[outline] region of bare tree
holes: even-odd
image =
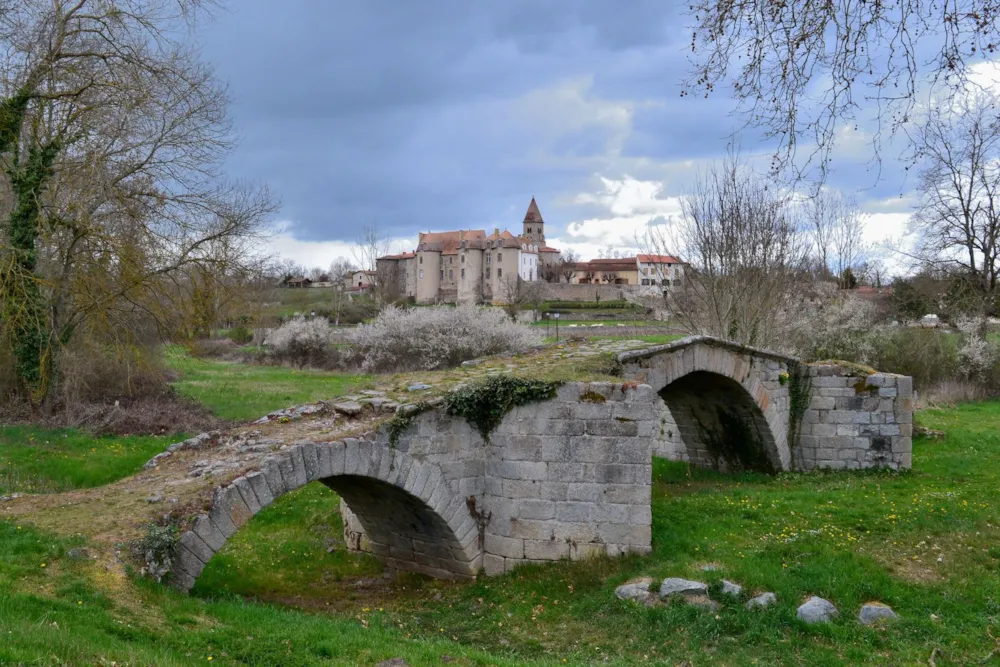
[[[793,166],[800,141],[806,141],[809,154],[805,164],[817,164],[825,174],[839,126],[854,124],[862,103],[874,103],[879,123],[871,141],[875,156],[880,154],[883,130],[895,131],[912,117],[918,86],[929,80],[936,85],[938,97],[949,99],[960,93],[971,64],[995,52],[1000,40],[1000,4],[995,0],[960,0],[942,3],[925,0],[900,0],[896,2],[856,2],[852,0],[832,0],[824,3],[697,0],[691,5],[693,68],[682,95],[700,91],[706,96],[721,85],[731,88],[750,126],[758,127],[780,142],[774,157],[774,167]]]
[[[249,184],[228,184],[218,169],[233,144],[225,90],[187,44],[187,36],[204,3],[199,0],[23,0],[0,13],[0,192],[10,207],[0,207],[0,310],[6,325],[3,336],[12,351],[21,390],[36,406],[45,403],[57,381],[59,351],[80,333],[99,333],[117,346],[130,346],[138,312],[162,325],[175,316],[174,296],[198,289],[207,295],[233,280],[259,245],[265,219],[275,208],[267,191]],[[208,290],[204,281],[221,281]]]
[[[800,230],[788,202],[762,179],[750,172],[734,153],[699,177],[693,190],[682,199],[683,217],[672,234],[666,226],[650,227],[640,243],[644,252],[651,254],[671,254],[675,248],[688,260],[684,289],[663,291],[668,308],[690,332],[717,336],[752,345],[779,345],[784,341],[791,319],[787,315],[799,290],[802,270],[808,257],[808,239]]]
[[[912,220],[919,240],[918,257],[922,262],[963,274],[983,299],[985,308],[992,312],[1000,268],[1000,125],[997,118],[998,97],[984,92],[957,101],[953,107],[932,109],[917,136],[919,155],[923,166],[919,187],[921,195],[918,211]]]
[[[809,202],[806,213],[811,237],[819,265],[820,279],[824,279],[832,274],[837,277],[838,285],[842,288],[848,288],[849,275],[859,273],[861,264],[866,260],[870,250],[863,237],[864,227],[864,218],[855,200],[844,197],[840,192],[823,189]]]
[[[381,232],[377,226],[366,226],[362,230],[352,250],[355,261],[364,271],[370,271],[373,278],[373,293],[380,302],[388,301],[395,295],[400,281],[396,271],[390,269],[388,264],[383,264],[382,275],[379,275],[379,258],[390,254],[391,240]],[[396,263],[391,263],[394,269]]]
[[[562,252],[559,262],[559,271],[561,276],[565,279],[567,283],[570,283],[575,273],[575,265],[579,260],[579,256],[577,252],[571,249],[567,249]]]
[[[513,321],[517,321],[517,315],[525,305],[539,302],[540,287],[538,283],[523,280],[520,276],[515,274],[502,279],[498,287],[500,305]]]

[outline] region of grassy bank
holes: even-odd
[[[208,359],[193,358],[181,346],[168,346],[165,351],[166,364],[180,376],[171,385],[181,394],[196,400],[220,417],[240,421],[256,419],[274,410],[336,397],[355,387],[362,386],[370,380],[364,376],[306,369],[302,370],[280,366],[262,366]]]
[[[28,493],[46,493],[101,486],[137,472],[146,461],[172,443],[183,439],[184,435],[155,436],[95,437],[89,433],[68,429],[48,429],[31,426],[0,426],[0,495],[13,492]]]

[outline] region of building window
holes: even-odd
[[[424,273],[423,269],[420,269],[419,272],[419,278],[422,279],[424,278]]]
[[[444,277],[444,271],[442,268],[440,271],[440,278],[443,279]]]
[[[419,261],[420,264],[422,264],[424,259],[423,256],[420,256]]]
[[[527,228],[527,233],[530,234],[532,233],[532,228],[530,227]]]
[[[454,279],[454,274],[453,270],[449,270],[449,279],[452,280]]]
[[[486,256],[486,263],[489,264],[490,264],[491,260],[491,253],[487,253]]]
[[[462,279],[464,280],[465,276],[465,270],[466,269],[462,268],[460,274]]]
[[[502,262],[502,253],[499,253],[498,251],[498,263]]]
[[[502,278],[502,269],[498,267],[497,274],[498,279]]]
[[[461,263],[465,264],[465,256],[464,253],[461,257]]]
[[[491,278],[491,270],[488,266],[486,269],[486,278],[489,279]]]
[[[668,286],[670,285],[670,281],[666,279],[665,279],[663,280],[662,281],[662,286]]]

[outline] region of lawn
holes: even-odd
[[[680,334],[656,334],[634,335],[630,336],[626,335],[614,335],[614,329],[606,332],[610,335],[605,335],[603,331],[599,334],[593,334],[593,330],[587,330],[586,336],[587,340],[615,340],[619,341],[632,340],[637,340],[647,342],[653,344],[666,344],[683,338],[684,336]],[[560,327],[560,336],[559,340],[565,341],[573,332],[579,332],[579,329],[570,329],[565,331]],[[550,332],[552,335],[543,338],[544,343],[550,343],[557,342],[553,328]]]
[[[70,429],[48,429],[31,426],[0,426],[0,495],[13,492],[30,493],[56,492],[101,486],[137,472],[145,462],[174,442],[183,439],[184,435],[154,436],[95,437],[88,433]]]
[[[172,385],[180,394],[195,399],[221,418],[242,421],[256,419],[274,410],[336,397],[353,388],[365,386],[370,378],[352,374],[313,370],[302,370],[279,366],[266,366],[191,357],[182,346],[167,346],[164,354],[167,366],[180,375]]]

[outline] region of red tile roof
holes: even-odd
[[[416,256],[414,252],[406,252],[398,254],[392,255],[387,255],[376,259],[380,260],[398,260],[414,258]]]
[[[523,221],[526,223],[544,223],[544,221],[541,214],[534,197],[532,198]]]
[[[539,252],[554,253],[560,253],[561,251],[555,248],[547,246],[542,246],[544,247],[539,248]]]
[[[662,264],[677,264],[682,263],[680,259],[674,256],[664,255],[640,254],[637,258],[639,262],[643,263]]]

